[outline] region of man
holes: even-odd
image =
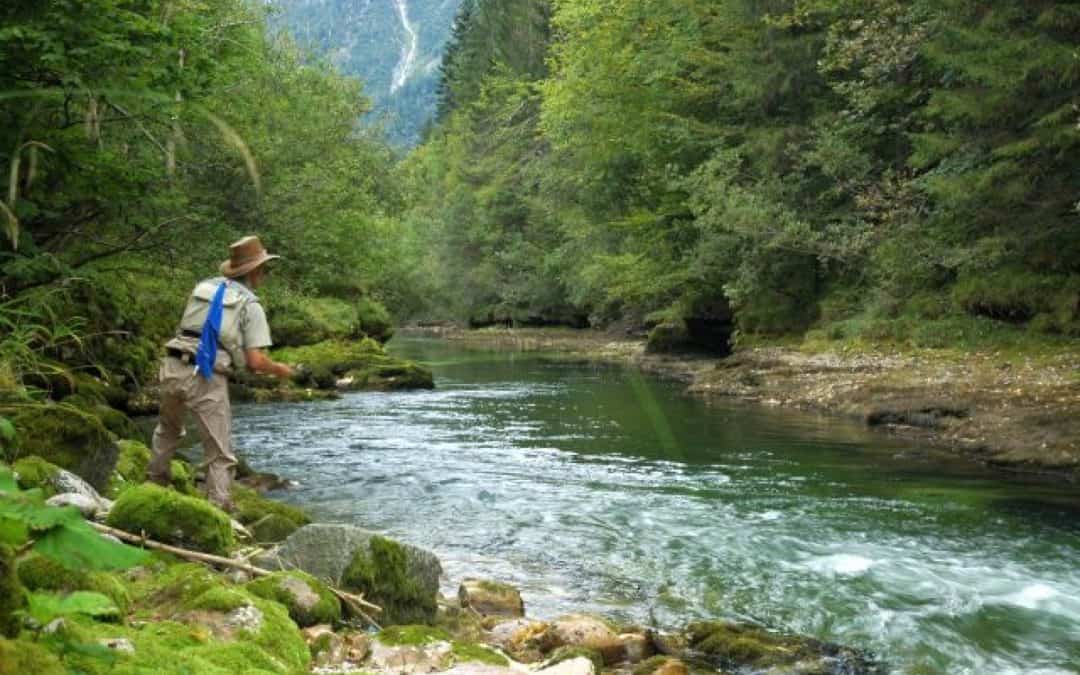
[[[232,511],[231,486],[237,461],[231,447],[231,416],[227,374],[244,369],[286,378],[294,376],[293,367],[272,360],[265,351],[272,343],[265,313],[253,291],[260,286],[267,272],[266,263],[280,256],[268,254],[257,236],[247,236],[230,245],[230,258],[220,265],[221,276],[204,280],[194,287],[175,336],[166,343],[166,355],[160,369],[161,397],[159,420],[153,436],[153,452],[148,471],[150,479],[161,485],[171,484],[170,463],[184,431],[184,413],[189,411],[195,420],[204,450],[207,497],[225,511]]]

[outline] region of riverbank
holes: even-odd
[[[402,329],[401,334],[440,337],[468,347],[556,352],[566,358],[636,366],[646,372],[685,383],[689,393],[707,398],[726,397],[767,405],[829,413],[856,419],[882,431],[963,455],[1015,477],[1073,483],[1080,481],[1080,350],[1035,353],[920,350],[840,344],[766,344],[740,348],[725,359],[707,355],[646,353],[644,341],[599,332],[564,329],[493,329],[467,330],[451,327]]]

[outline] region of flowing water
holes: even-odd
[[[319,519],[361,524],[437,552],[444,564],[448,594],[465,575],[495,578],[521,587],[529,615],[544,618],[571,611],[590,611],[671,628],[697,617],[733,617],[868,649],[899,673],[1080,673],[1080,502],[1076,490],[1002,482],[982,471],[841,420],[729,402],[709,403],[685,396],[678,385],[649,378],[629,369],[560,363],[533,354],[466,351],[441,342],[415,339],[392,342],[394,352],[429,363],[436,373],[436,391],[350,394],[337,402],[236,407],[236,445],[257,468],[283,474],[301,485],[278,496],[309,508]]]

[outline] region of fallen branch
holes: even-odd
[[[271,575],[272,571],[257,567],[247,562],[191,550],[158,542],[129,532],[91,521],[87,521],[90,526],[102,533],[110,535],[122,540],[151,549],[160,550],[188,560],[237,569],[256,577]],[[328,584],[329,590],[352,610],[377,629],[381,627],[363,610],[365,609],[378,613],[382,613],[382,608],[365,600],[361,595],[345,592]]]

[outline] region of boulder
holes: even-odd
[[[255,542],[260,543],[276,543],[282,541],[299,528],[298,524],[289,519],[274,513],[270,513],[250,524],[249,529]]]
[[[437,641],[414,645],[388,645],[376,640],[372,646],[369,665],[376,669],[395,673],[399,675],[415,675],[446,670],[452,661],[452,644],[448,641]]]
[[[333,623],[341,619],[341,607],[337,598],[322,582],[308,574],[298,571],[284,571],[265,576],[248,583],[246,587],[254,595],[278,602],[286,607],[291,618],[301,627]]]
[[[28,407],[11,417],[17,431],[15,452],[18,456],[35,455],[82,477],[97,490],[105,489],[116,462],[118,451],[113,434],[104,426],[99,418],[69,405],[56,404]]]
[[[187,496],[153,484],[144,484],[129,488],[120,495],[108,516],[107,523],[111,526],[133,533],[145,532],[148,537],[163,542],[218,555],[226,555],[235,543],[230,517],[203,499]]]
[[[545,656],[564,644],[559,642],[550,624],[545,622],[522,619],[517,619],[501,623],[492,628],[488,636],[488,641],[510,654],[515,660],[526,663],[541,661]]]
[[[374,532],[350,525],[324,524],[309,524],[295,531],[281,544],[255,560],[256,565],[269,569],[300,569],[318,578],[330,580],[335,586],[363,593],[366,599],[383,607],[382,623],[397,624],[431,622],[434,618],[441,566],[437,558],[430,552],[383,537]]]
[[[864,654],[856,650],[806,637],[775,633],[757,625],[728,621],[709,621],[690,624],[685,631],[689,646],[684,658],[705,661],[719,669],[741,671],[746,670],[813,675],[868,675],[881,672],[880,666]]]
[[[645,633],[625,633],[618,635],[618,640],[623,644],[623,660],[630,663],[637,663],[645,660],[654,655],[655,651],[651,640]]]
[[[524,616],[524,604],[519,591],[511,585],[493,581],[474,579],[465,579],[459,588],[458,596],[462,607],[471,609],[484,616],[495,616],[517,618]]]
[[[626,650],[623,642],[612,628],[606,623],[597,618],[583,615],[571,615],[560,618],[551,624],[551,631],[554,637],[554,642],[561,646],[581,647],[597,651],[601,654],[605,664],[610,665],[624,660]]]

